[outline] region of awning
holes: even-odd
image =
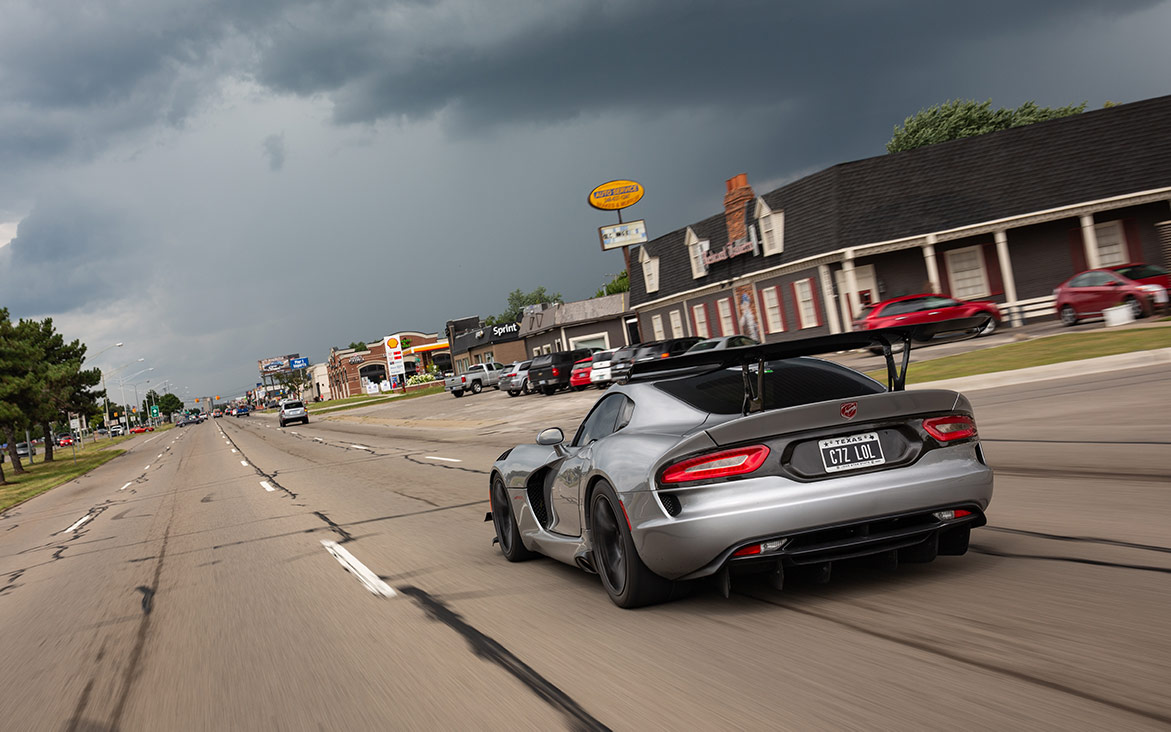
[[[407,349],[404,350],[404,354],[416,354],[440,350],[445,350],[449,348],[449,344],[447,340],[434,343],[418,346]]]

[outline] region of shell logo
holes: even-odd
[[[386,343],[386,349],[394,349],[399,347],[399,341],[392,337],[388,337]]]
[[[634,205],[643,197],[645,191],[638,182],[627,180],[614,180],[603,184],[597,187],[590,192],[587,199],[590,206],[602,210],[619,210]]]

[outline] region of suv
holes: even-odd
[[[110,434],[112,437],[121,436],[125,434],[125,428],[120,424],[115,424],[110,427]]]
[[[499,382],[499,387],[507,392],[510,397],[531,393],[528,377],[531,361],[515,362],[506,369]]]
[[[621,361],[617,360],[618,353],[611,363],[611,379],[616,382],[623,382],[629,379],[630,373],[634,364],[684,354],[689,348],[702,340],[697,337],[684,337],[646,343],[637,346],[630,357]]]
[[[578,349],[570,351],[563,351],[536,356],[531,362],[529,374],[530,381],[534,387],[546,395],[550,395],[570,385],[571,372],[575,363],[582,359],[591,357],[592,349]]]
[[[298,400],[288,400],[281,403],[278,418],[281,427],[285,427],[287,423],[300,421],[303,424],[308,424],[309,418],[307,411],[303,403]]]

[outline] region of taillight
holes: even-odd
[[[552,374],[553,376],[557,376],[559,375],[559,371],[560,370],[555,367],[553,368],[552,369]]]
[[[929,418],[924,420],[923,427],[931,436],[942,442],[949,442],[974,437],[977,433],[976,425],[971,417],[960,415],[951,415],[947,416]]]
[[[668,358],[670,355],[670,353],[662,353],[660,356],[660,358]]]
[[[759,445],[711,453],[683,460],[665,469],[661,478],[662,483],[679,483],[741,475],[753,472],[761,466],[769,454],[769,447],[762,445]]]

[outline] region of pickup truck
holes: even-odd
[[[476,394],[480,393],[484,387],[491,386],[499,390],[499,380],[506,367],[502,364],[493,362],[488,364],[472,364],[463,374],[446,376],[443,387],[455,397],[460,397],[467,391]]]

